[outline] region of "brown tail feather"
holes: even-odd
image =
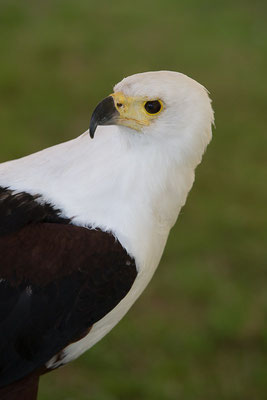
[[[37,398],[39,379],[39,375],[30,375],[30,376],[24,378],[24,379],[20,380],[2,388],[0,388],[0,400],[36,400]]]

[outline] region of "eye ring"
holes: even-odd
[[[153,116],[158,114],[162,111],[163,105],[162,101],[160,100],[149,100],[145,102],[144,103],[144,108],[147,114],[152,115],[154,115]]]

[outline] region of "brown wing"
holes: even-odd
[[[122,300],[130,289],[137,275],[135,262],[112,235],[98,230],[92,230],[64,223],[39,221],[27,223],[15,231],[13,223],[11,232],[0,235],[0,387],[22,378],[43,365],[52,357],[69,344],[83,337],[94,323],[102,318]]]

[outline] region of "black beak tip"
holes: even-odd
[[[113,96],[109,96],[103,100],[98,104],[93,113],[91,119],[89,129],[89,134],[92,139],[93,139],[98,125],[112,125],[116,122],[116,118],[119,116],[119,112],[117,110],[115,106]]]
[[[89,131],[90,138],[93,139],[95,134],[96,128],[98,126],[90,126],[93,124],[90,124]]]

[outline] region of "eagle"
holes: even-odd
[[[208,92],[201,84],[181,73],[170,71],[154,71],[131,75],[115,85],[113,92],[97,105],[91,117],[89,130],[76,138],[19,159],[0,164],[0,399],[34,400],[37,396],[39,376],[75,359],[101,339],[119,322],[146,287],[159,264],[170,230],[175,223],[194,181],[195,171],[212,136],[213,112]]]

